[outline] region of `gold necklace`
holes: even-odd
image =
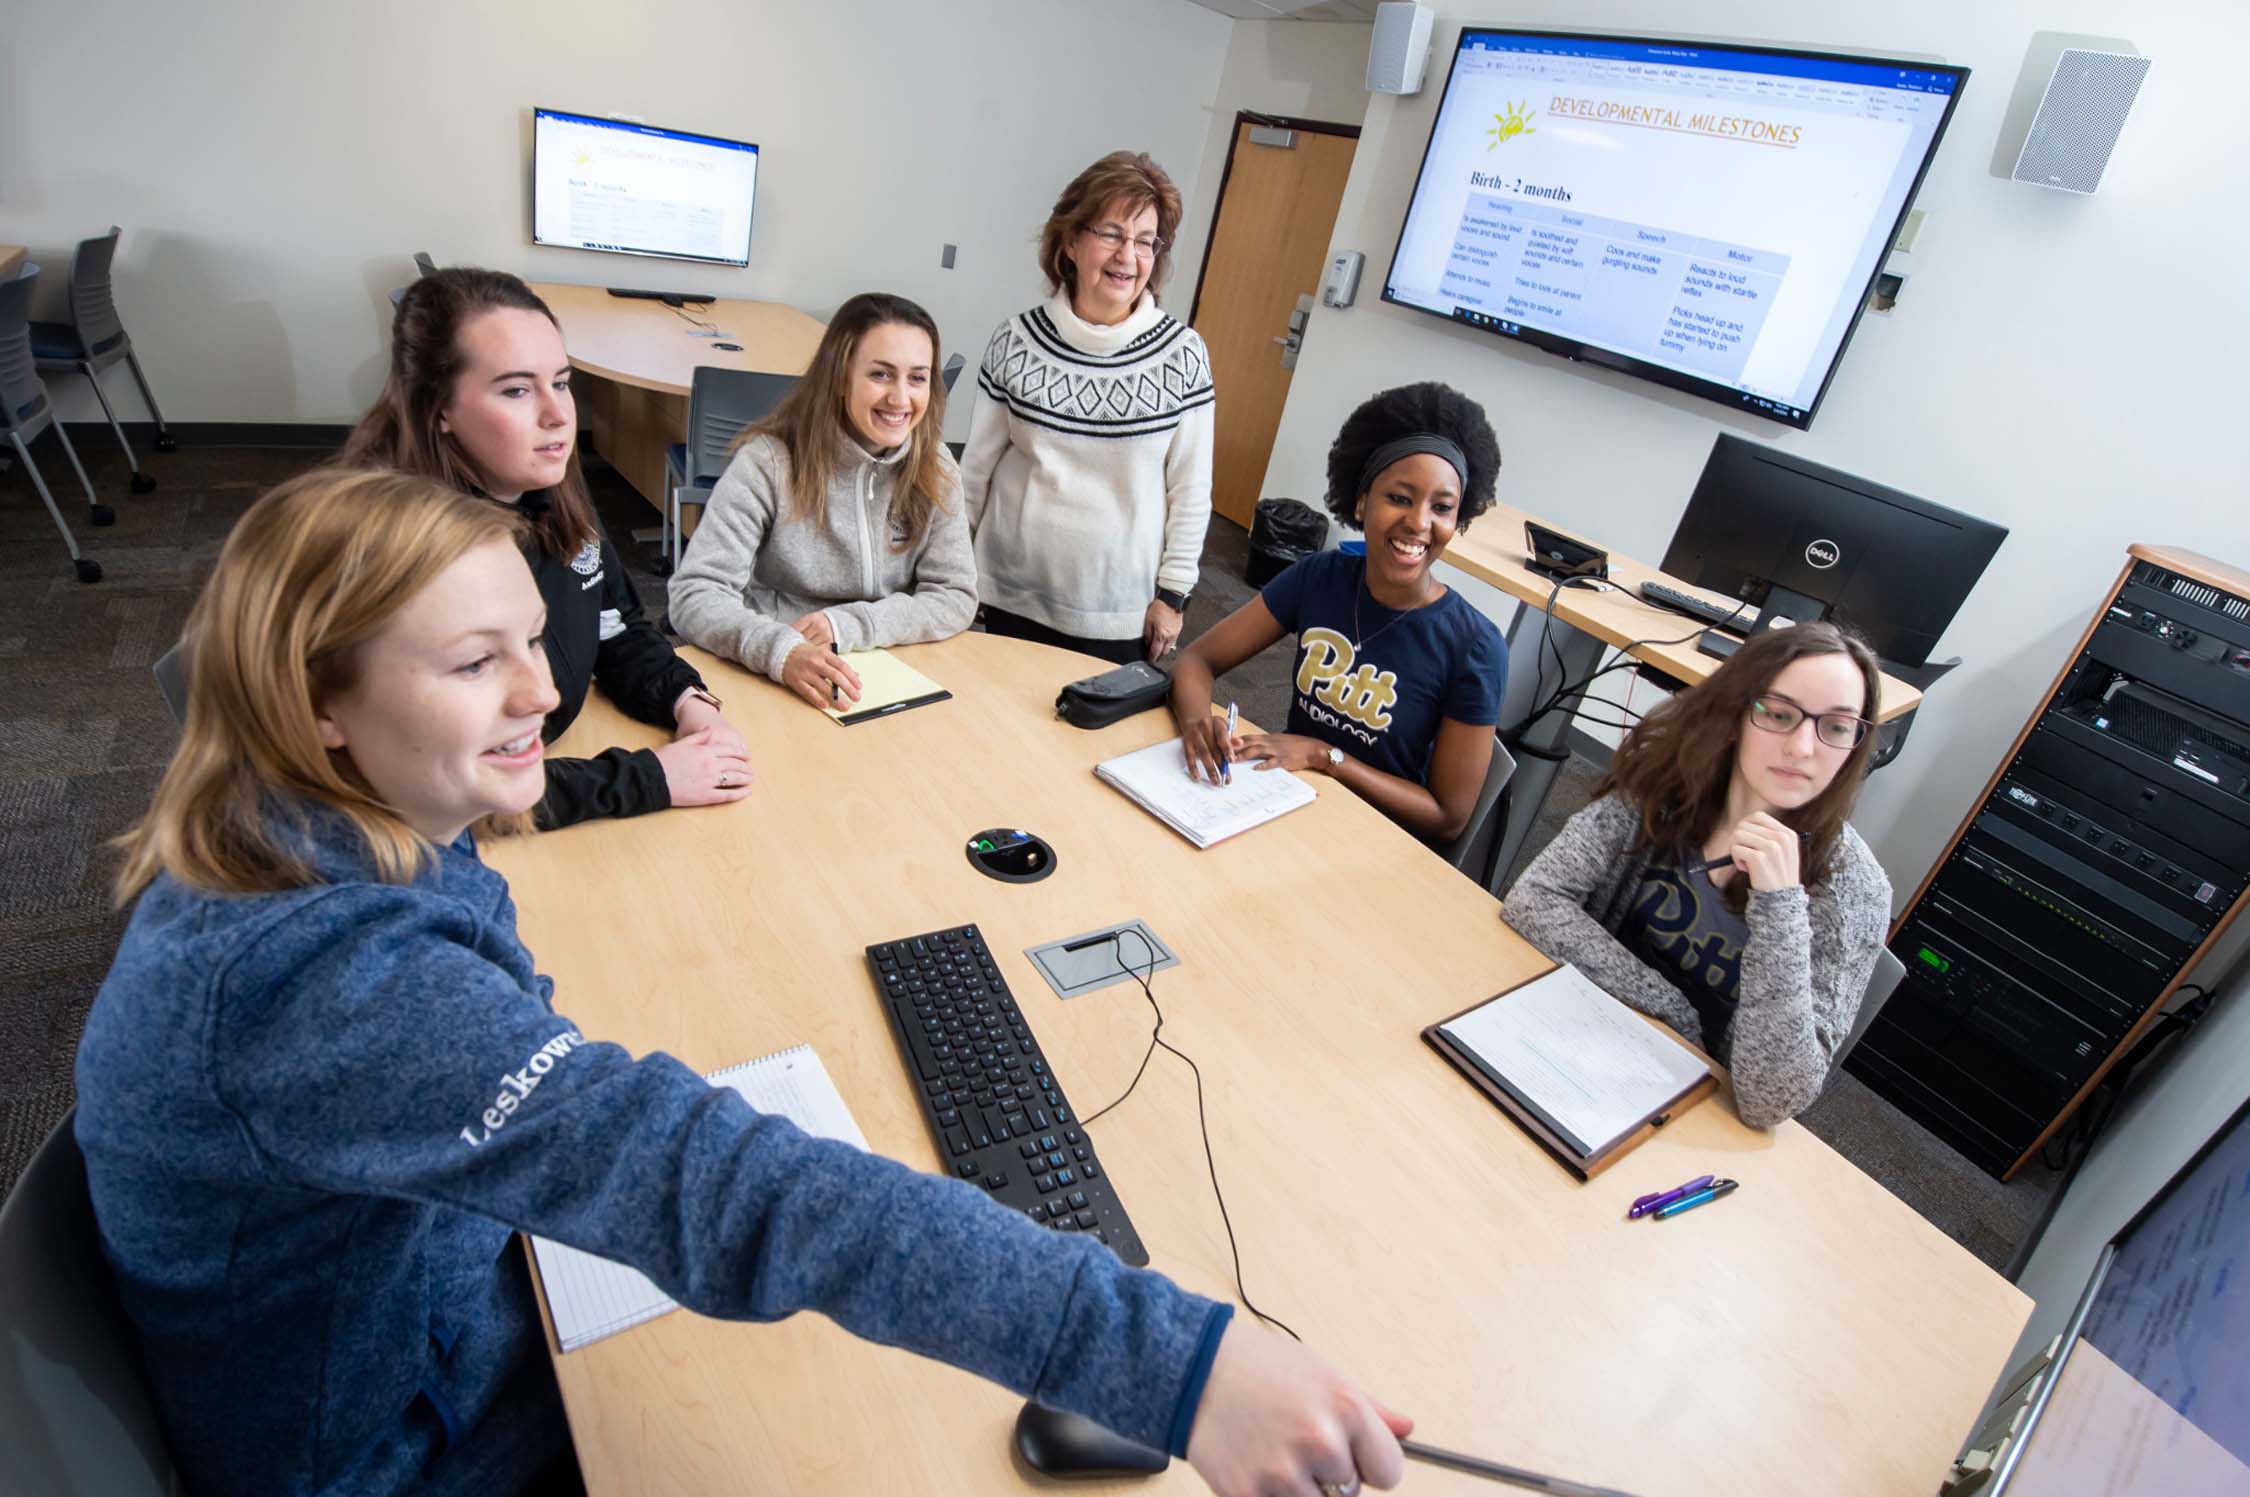
[[[1354,634],[1359,637],[1353,641],[1353,650],[1355,658],[1362,652],[1366,644],[1400,620],[1422,607],[1429,606],[1428,602],[1415,605],[1407,609],[1396,611],[1391,618],[1383,623],[1371,634],[1361,636],[1360,596],[1363,591],[1372,602],[1372,590],[1367,581],[1366,569],[1363,564],[1362,588],[1355,590],[1354,605]]]

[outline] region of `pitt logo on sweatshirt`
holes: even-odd
[[[1355,654],[1353,644],[1338,631],[1316,626],[1301,633],[1303,652],[1295,682],[1296,689],[1369,729],[1386,730],[1392,721],[1389,709],[1397,702],[1397,677],[1394,671],[1379,671],[1371,664],[1360,664],[1354,670]]]

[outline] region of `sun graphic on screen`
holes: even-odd
[[[1491,139],[1488,151],[1517,136],[1536,132],[1530,121],[1535,116],[1521,103],[1508,104],[1506,112],[1494,114],[1495,124],[1487,129]]]

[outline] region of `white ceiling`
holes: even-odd
[[[1320,21],[1370,24],[1375,20],[1376,0],[1190,0],[1196,5],[1236,19]]]

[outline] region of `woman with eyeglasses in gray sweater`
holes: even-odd
[[[1771,1128],[1804,1110],[1820,1094],[1838,1047],[1850,1033],[1891,916],[1891,886],[1875,856],[1847,820],[1872,755],[1880,676],[1866,643],[1828,622],[1757,634],[1707,680],[1647,714],[1627,737],[1592,803],[1573,816],[1510,888],[1502,918],[1551,959],[1570,962],[1622,1002],[1667,1024],[1730,1068],[1737,1113],[1750,1127]]]

